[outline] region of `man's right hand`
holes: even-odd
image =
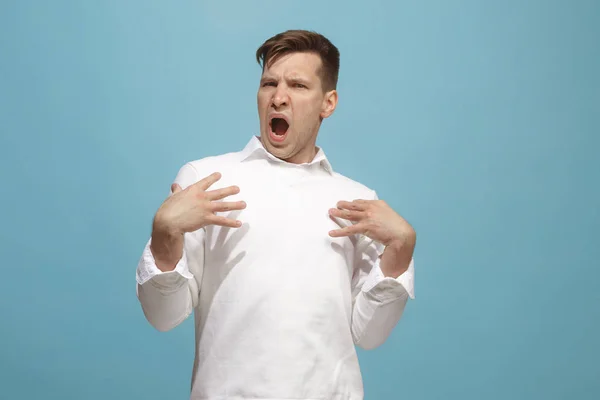
[[[157,267],[163,271],[173,270],[183,254],[183,235],[187,232],[192,232],[209,225],[215,225],[236,228],[241,226],[241,221],[215,215],[216,212],[223,212],[235,210],[241,210],[246,207],[246,203],[242,201],[233,202],[217,201],[240,192],[239,188],[235,186],[209,191],[207,189],[221,178],[221,174],[216,172],[182,190],[176,183],[171,186],[171,194],[159,208],[154,218],[151,246],[151,250],[155,259]]]

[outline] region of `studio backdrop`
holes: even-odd
[[[147,323],[135,295],[135,268],[150,233],[152,219],[179,168],[187,161],[239,150],[259,131],[256,98],[260,75],[254,52],[265,39],[287,29],[310,29],[325,34],[341,51],[338,110],[323,125],[318,142],[337,171],[370,186],[417,230],[415,299],[409,301],[404,317],[387,342],[373,351],[359,350],[367,400],[424,399],[600,399],[600,243],[600,45],[600,3],[593,1],[299,1],[5,1],[0,2],[0,271],[0,387],[2,399],[188,399],[194,347],[192,319],[170,332],[158,332]]]

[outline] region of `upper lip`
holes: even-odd
[[[269,115],[269,125],[273,124],[272,123],[272,120],[276,118],[285,120],[289,127],[290,123],[289,118],[283,114],[279,113],[273,113]]]

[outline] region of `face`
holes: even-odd
[[[321,66],[321,60],[318,55],[311,53],[291,53],[280,58],[269,67],[265,66],[261,79],[257,97],[258,108],[260,123],[261,140],[267,151],[279,158],[294,163],[303,163],[310,162],[314,157],[316,152],[315,147],[317,135],[322,121],[333,113],[337,104],[337,92],[333,90],[324,92],[319,74]]]

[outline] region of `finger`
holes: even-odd
[[[206,192],[206,198],[211,201],[220,200],[228,196],[234,195],[239,193],[240,191],[239,187],[235,186],[230,186],[230,187],[214,190]]]
[[[341,229],[333,230],[329,232],[329,235],[333,237],[342,237],[366,232],[364,226],[360,224],[355,224],[357,225],[352,225]]]
[[[174,194],[181,191],[183,189],[177,183],[173,183],[171,186],[171,194]]]
[[[339,201],[336,206],[341,209],[346,209],[358,211],[363,211],[366,209],[367,203],[365,203],[359,200],[356,200],[352,202],[344,201]]]
[[[211,217],[207,218],[208,222],[212,225],[216,225],[225,227],[229,227],[236,228],[241,227],[242,224],[241,221],[228,218],[220,216],[209,216]]]
[[[210,207],[212,212],[222,212],[236,210],[241,210],[246,208],[246,203],[243,201],[240,201],[236,202],[215,202],[211,203],[211,207]]]
[[[221,178],[221,174],[218,172],[216,172],[195,183],[202,191],[206,191],[207,189]]]
[[[330,215],[341,218],[351,221],[359,221],[366,217],[365,216],[364,212],[360,211],[353,211],[345,209],[343,210],[333,208],[329,210],[330,214]]]

